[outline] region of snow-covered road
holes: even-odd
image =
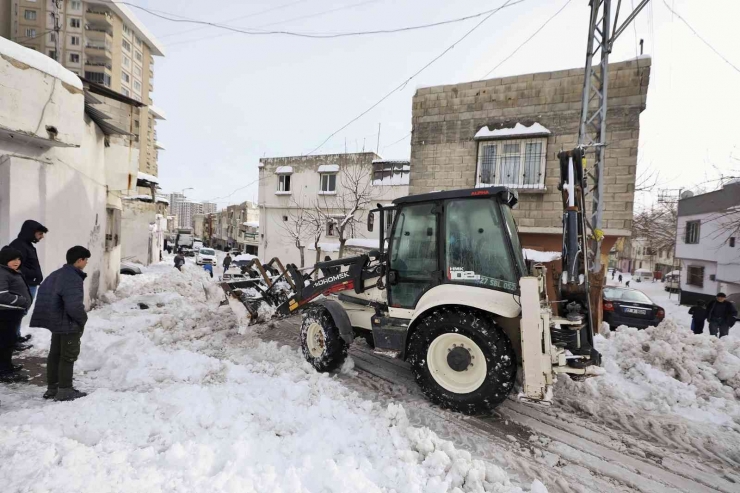
[[[125,277],[118,291],[90,314],[76,371],[76,385],[91,395],[73,402],[57,403],[41,400],[42,388],[26,385],[0,386],[0,481],[3,493],[32,491],[59,492],[227,491],[252,492],[484,492],[548,491],[537,480],[515,485],[504,469],[442,439],[428,428],[411,426],[402,405],[373,401],[348,388],[335,376],[315,372],[292,347],[262,341],[253,330],[239,330],[229,307],[219,307],[220,289],[198,268],[189,264],[182,274],[168,265],[152,266],[141,276]],[[33,329],[36,355],[43,355],[48,343],[48,332]]]

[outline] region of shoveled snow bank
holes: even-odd
[[[525,259],[536,262],[541,262],[545,263],[560,259],[562,254],[559,252],[546,252],[538,251],[530,249],[522,249]]]
[[[0,55],[12,58],[29,66],[54,77],[80,90],[83,89],[82,83],[79,77],[51,58],[40,52],[25,47],[0,36]]]
[[[607,333],[608,339],[599,335],[595,336],[597,349],[603,354],[606,375],[577,382],[567,377],[560,378],[555,393],[561,404],[589,414],[599,419],[624,424],[639,431],[650,430],[650,434],[660,437],[671,435],[671,440],[684,440],[690,443],[702,443],[720,455],[725,451],[736,455],[740,447],[740,339],[735,337],[716,338],[705,335],[695,335],[687,328],[666,320],[658,326],[643,330],[621,327],[612,333]],[[681,437],[672,436],[679,429]]]
[[[91,312],[76,370],[76,387],[92,392],[86,398],[65,404],[42,401],[38,387],[31,398],[29,387],[1,387],[0,471],[4,491],[40,490],[52,492],[185,491],[279,491],[522,492],[500,467],[477,460],[425,428],[411,427],[402,406],[380,406],[347,389],[331,375],[317,373],[296,350],[260,341],[252,327],[238,329],[229,307],[219,307],[220,290],[201,269],[187,263],[182,273],[165,264],[148,267],[140,276],[124,277],[118,291],[105,295],[104,305]],[[48,345],[48,332],[31,328],[40,346]],[[538,482],[531,487],[538,492],[545,491]]]

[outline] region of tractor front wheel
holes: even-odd
[[[467,414],[481,414],[490,412],[507,397],[514,385],[516,374],[516,356],[508,338],[489,316],[481,312],[462,308],[438,308],[419,321],[410,339],[408,359],[418,384],[428,398],[443,407]]]
[[[339,368],[347,357],[348,345],[341,336],[338,328],[328,310],[320,305],[309,310],[304,316],[301,328],[301,346],[304,357],[317,371],[326,372]]]

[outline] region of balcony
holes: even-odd
[[[99,59],[103,59],[112,61],[112,52],[111,45],[107,43],[89,41],[85,43],[85,53],[89,56]]]
[[[108,61],[100,60],[101,61],[96,60],[92,60],[88,59],[85,63],[85,70],[93,72],[102,72],[109,73],[112,69],[112,63]]]
[[[97,27],[87,24],[85,28],[86,38],[91,41],[102,43],[111,44],[113,40],[113,34],[112,29],[109,29]]]
[[[86,22],[92,25],[96,25],[108,27],[113,27],[113,17],[111,13],[107,11],[103,10],[97,10],[90,8],[86,11],[85,18]]]

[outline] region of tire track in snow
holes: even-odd
[[[638,491],[648,493],[674,492],[699,493],[711,492],[734,493],[740,491],[740,479],[716,470],[699,470],[676,456],[674,452],[644,441],[641,437],[647,437],[659,444],[686,452],[697,451],[682,440],[675,440],[665,434],[662,425],[650,419],[631,424],[627,416],[619,415],[617,430],[609,428],[607,423],[597,423],[574,414],[577,410],[555,407],[542,409],[510,400],[501,405],[493,416],[469,417],[447,411],[429,404],[418,389],[406,362],[376,355],[365,344],[351,345],[350,353],[355,363],[356,375],[339,375],[347,385],[374,400],[399,401],[405,404],[413,425],[430,427],[440,436],[464,447],[473,453],[519,474],[523,483],[539,476],[551,492],[585,491],[616,492]],[[262,331],[262,338],[279,342],[298,348],[299,317],[272,323]],[[701,456],[716,457],[713,453],[700,446]],[[635,434],[635,426],[640,437],[620,435],[625,431]],[[529,436],[536,436],[539,440],[530,444]],[[644,428],[646,423],[650,425],[650,430]]]

